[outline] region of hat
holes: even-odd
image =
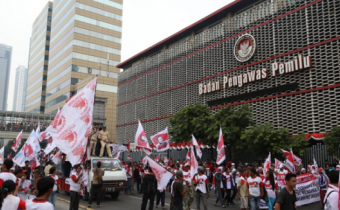
[[[20,169],[22,168],[19,168],[15,169],[14,175],[15,174],[16,175],[20,173],[24,173],[27,171],[25,170]]]
[[[179,169],[176,173],[176,176],[182,178],[183,176],[183,172],[180,170]]]
[[[318,170],[319,172],[323,172],[323,168],[319,168]]]
[[[306,171],[306,169],[304,168],[302,168],[301,171]]]
[[[235,166],[235,163],[230,164],[233,166]]]
[[[198,172],[199,171],[203,173],[204,172],[204,168],[201,166],[199,166],[198,168]]]
[[[263,170],[263,168],[262,167],[258,167],[258,170]]]

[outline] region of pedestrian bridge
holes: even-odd
[[[24,138],[24,139],[28,137],[32,130],[37,128],[38,122],[40,122],[40,130],[43,131],[46,129],[53,119],[54,119],[55,115],[46,114],[32,113],[21,112],[5,111],[0,111],[0,139],[14,139],[21,130],[23,130],[23,134],[22,138]]]

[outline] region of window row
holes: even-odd
[[[39,96],[39,97],[29,103],[25,104],[25,109],[27,109],[32,106],[39,102],[44,101],[45,101],[45,97],[43,96]]]
[[[68,66],[67,68],[60,72],[55,76],[51,78],[49,78],[48,77],[47,86],[53,85],[52,84],[57,81],[63,77],[67,74],[71,72],[71,66]]]
[[[73,54],[73,58],[83,60],[92,62],[97,63],[101,63],[105,64],[107,63],[107,59],[105,58],[97,57],[89,55],[79,53],[75,52]],[[110,60],[110,61],[109,65],[114,67],[120,63],[117,61]]]
[[[75,1],[67,0],[65,1],[67,2],[63,2],[61,1],[55,5],[53,6],[55,7],[54,11],[55,13],[56,9],[59,5],[63,5],[63,7],[59,9],[56,13],[53,14],[53,20],[56,21],[59,15],[62,14],[63,10],[64,12],[65,10],[68,6],[69,4],[74,2]],[[55,24],[54,22],[53,24]]]
[[[34,41],[30,43],[30,46],[32,49],[37,42],[38,41],[43,41],[43,36],[46,35],[47,31],[46,33],[46,30],[42,30],[38,37],[32,40],[34,40]],[[32,53],[35,51],[30,52]]]
[[[101,39],[108,41],[116,42],[117,43],[121,43],[121,38],[116,37],[108,35],[94,31],[89,30],[77,27],[76,28],[75,26],[74,31],[77,33],[89,36],[96,38]]]
[[[117,93],[117,86],[108,85],[106,84],[102,84],[98,83],[96,87],[97,92],[98,91],[101,91],[113,93]]]
[[[100,45],[87,42],[79,40],[74,40],[74,43],[72,43],[76,46],[78,46],[95,50],[103,52],[112,54],[121,55],[121,51],[117,49],[112,48]]]
[[[62,95],[56,98],[51,100],[51,101],[45,103],[45,108],[49,108],[50,107],[66,100],[70,97],[70,92],[67,93]]]
[[[63,15],[59,20],[56,20],[54,17],[53,28],[52,32],[53,32],[58,29],[58,26],[67,18],[69,18],[69,14],[70,15],[72,11],[73,13],[75,9],[75,5],[73,5],[73,6],[69,8],[67,12],[64,14]],[[57,21],[59,22],[54,22]]]
[[[47,20],[45,18],[47,14],[47,10],[46,9],[42,15],[41,15],[39,19],[34,26],[33,25],[32,31],[35,31],[36,27],[39,26],[39,28],[43,25],[45,24],[39,23],[43,20]],[[32,38],[34,35],[33,33]]]
[[[120,15],[109,12],[108,11],[97,8],[84,4],[77,2],[76,5],[77,8],[91,12],[104,16],[118,20],[122,21],[122,16]]]
[[[119,9],[123,9],[123,5],[112,1],[110,0],[94,0],[92,1],[98,2],[102,4],[103,4]]]
[[[53,37],[52,35],[52,41],[51,39],[50,45],[52,45],[56,39],[57,39],[59,35],[63,33],[65,29],[71,25],[74,21],[74,16],[68,20],[67,23],[64,24],[62,28],[60,28],[56,34],[55,33],[54,35],[52,30]]]
[[[95,69],[87,67],[84,67],[76,65],[72,65],[72,71],[76,72],[85,73],[89,74],[102,76],[112,78],[118,78],[118,74],[117,73],[103,70]],[[103,65],[103,68],[108,67]]]
[[[48,70],[47,74],[50,75],[56,70],[58,69],[67,62],[72,59],[72,53],[71,53],[68,55],[54,66]],[[51,64],[49,61],[49,66],[51,66]]]
[[[75,20],[79,21],[93,25],[97,26],[111,30],[117,31],[120,32],[122,31],[122,28],[119,26],[115,25],[105,22],[94,19],[87,17],[76,14],[75,16]]]
[[[68,86],[77,84],[80,80],[80,79],[75,78],[71,78],[67,80],[58,85],[54,88],[50,90],[46,93],[46,94],[47,99],[50,95],[51,96],[61,90]]]
[[[27,100],[35,95],[40,92],[46,90],[46,86],[44,85],[43,84],[41,88],[42,89],[38,88],[34,91],[28,95],[26,96],[26,100]]]
[[[27,79],[28,82],[32,80],[32,78],[33,80],[36,75],[37,77],[37,75],[42,73],[45,74],[47,69],[46,70],[43,68],[47,65],[44,65],[44,67],[39,68],[40,69],[35,72],[33,72],[35,73],[30,76],[28,76],[28,81]]]

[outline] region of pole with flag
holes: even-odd
[[[270,169],[271,163],[271,153],[269,153],[268,157],[265,161],[263,171],[263,175],[266,176],[267,171],[271,170]]]
[[[195,147],[197,155],[198,156],[201,158],[202,156],[202,152],[199,145],[198,144],[197,140],[195,138],[193,134],[192,136],[192,142],[194,147]]]
[[[152,171],[156,178],[158,184],[157,186],[158,190],[164,190],[164,187],[168,186],[167,185],[167,184],[173,175],[173,174],[168,171],[165,169],[155,161],[147,155],[146,154],[145,158],[147,161],[152,170]]]
[[[220,128],[219,137],[217,148],[217,156],[216,163],[219,165],[223,163],[223,162],[226,158],[225,150],[224,145],[224,140],[221,126]]]
[[[13,146],[12,144],[12,149],[15,153],[16,152],[20,145],[22,137],[22,130],[17,136],[15,140],[14,141]]]

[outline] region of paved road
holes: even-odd
[[[138,210],[141,208],[141,204],[142,196],[141,194],[130,195],[120,194],[119,198],[115,200],[112,200],[110,196],[105,196],[104,199],[101,204],[103,206],[100,208],[96,208],[96,204],[95,201],[92,205],[92,209],[111,210],[124,210],[129,209],[134,210]],[[322,203],[315,203],[308,205],[299,207],[298,209],[301,210],[320,210],[321,204]],[[211,210],[217,210],[224,209],[220,207],[222,206],[213,206],[215,199],[211,197],[211,198],[208,199],[208,209]],[[170,194],[166,193],[165,205],[168,210],[170,209],[169,205],[170,199]],[[238,204],[237,200],[233,201],[238,205],[231,206],[226,208],[227,209],[234,210],[238,210],[239,208]],[[69,196],[64,193],[62,193],[57,196],[65,200],[69,200]],[[195,199],[191,207],[192,210],[196,210],[196,201]],[[87,207],[87,201],[85,201],[81,199],[80,204]],[[159,207],[156,209],[154,207],[154,210],[163,210]],[[60,208],[60,210],[63,209],[68,209],[68,205],[67,204],[67,208]],[[62,202],[64,202],[59,200],[58,199],[57,203]],[[212,192],[211,191],[211,195],[214,196]],[[202,208],[202,204],[201,203],[201,209],[204,209]]]

